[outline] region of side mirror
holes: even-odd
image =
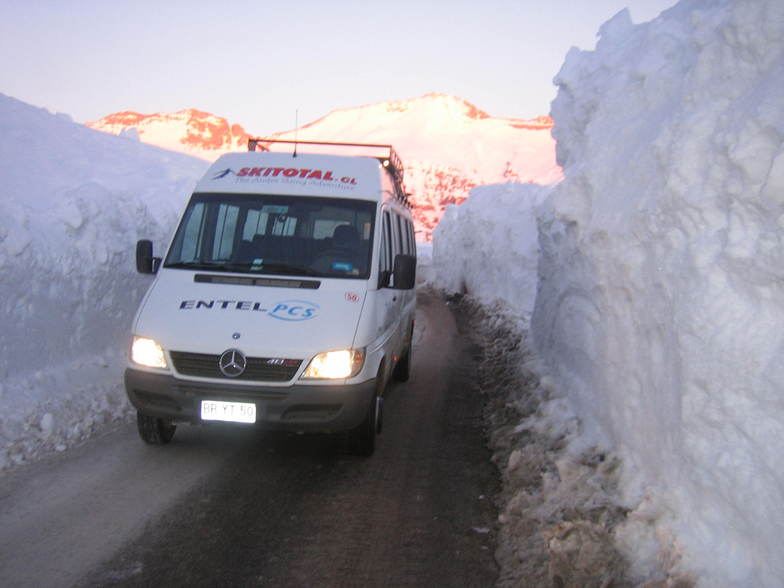
[[[394,262],[393,277],[394,288],[405,290],[413,289],[415,287],[416,271],[416,257],[408,254],[398,254],[395,258]]]
[[[136,250],[136,266],[137,272],[144,274],[156,274],[160,264],[161,258],[153,257],[153,246],[151,241],[145,239],[137,241]]]

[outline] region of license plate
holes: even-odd
[[[229,402],[209,400],[202,400],[201,405],[201,420],[246,423],[256,423],[256,405],[252,403]]]

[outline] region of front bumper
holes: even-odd
[[[310,385],[298,384],[288,387],[229,385],[182,380],[168,374],[159,374],[128,368],[125,372],[125,388],[130,401],[135,408],[145,414],[174,421],[201,422],[200,413],[201,400],[217,400],[256,403],[257,425],[267,429],[312,432],[336,432],[349,430],[360,424],[366,416],[376,388],[375,379],[358,384],[324,385]]]

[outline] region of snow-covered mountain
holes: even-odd
[[[273,134],[271,138],[332,141],[393,144],[406,166],[406,188],[411,191],[418,238],[428,240],[446,205],[464,201],[474,186],[509,181],[549,184],[560,180],[562,173],[555,159],[555,143],[551,135],[552,121],[547,115],[531,120],[496,118],[459,98],[443,94],[433,93],[407,100],[382,102],[358,107],[336,110],[298,129]],[[223,118],[192,110],[169,114],[141,115],[137,113],[117,113],[87,124],[93,128],[116,134],[136,131],[142,141],[213,160],[224,152],[245,149],[248,135],[240,125],[231,125]]]
[[[214,160],[220,153],[247,149],[248,134],[239,124],[230,124],[225,118],[194,109],[186,109],[174,113],[166,114],[142,114],[131,111],[120,112],[108,115],[97,121],[85,123],[89,127],[115,135],[136,133],[141,141],[171,150],[181,152],[209,160]]]

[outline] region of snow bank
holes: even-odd
[[[135,240],[148,236],[164,247],[184,201],[208,163],[139,143],[131,138],[116,138],[73,123],[66,115],[54,115],[0,94],[0,278],[0,469],[25,460],[44,449],[62,449],[84,437],[96,426],[121,415],[128,409],[121,382],[130,325],[137,304],[150,281],[134,272]]]
[[[467,293],[489,306],[501,300],[523,320],[530,318],[536,292],[538,247],[535,209],[551,188],[538,185],[508,183],[474,188],[469,199],[461,205],[448,204],[440,223],[435,229],[432,250],[432,282],[450,292]]]
[[[417,287],[432,283],[434,279],[433,271],[432,246],[432,241],[416,241],[417,261],[416,276]]]
[[[634,26],[625,10],[603,26],[595,52],[571,51],[555,80],[560,90],[552,106],[559,161],[566,173],[541,215],[540,283],[532,324],[535,344],[558,385],[577,405],[589,439],[601,440],[617,450],[623,459],[625,499],[635,511],[620,534],[636,557],[640,577],[652,568],[652,543],[675,537],[683,569],[696,570],[704,586],[780,586],[784,573],[782,489],[784,485],[784,237],[784,100],[784,5],[778,0],[685,0],[650,23]]]
[[[784,548],[778,538],[784,525],[784,400],[784,216],[784,101],[784,4],[776,0],[685,0],[650,23],[634,26],[625,10],[604,25],[595,51],[570,51],[556,79],[560,91],[552,106],[559,161],[566,177],[536,211],[539,227],[538,289],[531,325],[536,350],[547,371],[546,385],[567,396],[582,423],[570,449],[576,454],[597,444],[620,456],[621,499],[631,512],[613,531],[616,547],[629,558],[631,581],[660,578],[663,570],[692,572],[701,586],[779,586],[784,575]],[[533,212],[522,202],[495,207],[503,213],[490,217],[478,191],[461,207],[448,210],[436,232],[432,256],[437,283],[452,291],[469,291],[484,300],[503,299],[514,308],[525,308],[535,247],[515,237],[518,226],[530,225]],[[485,190],[524,190],[506,185]]]

